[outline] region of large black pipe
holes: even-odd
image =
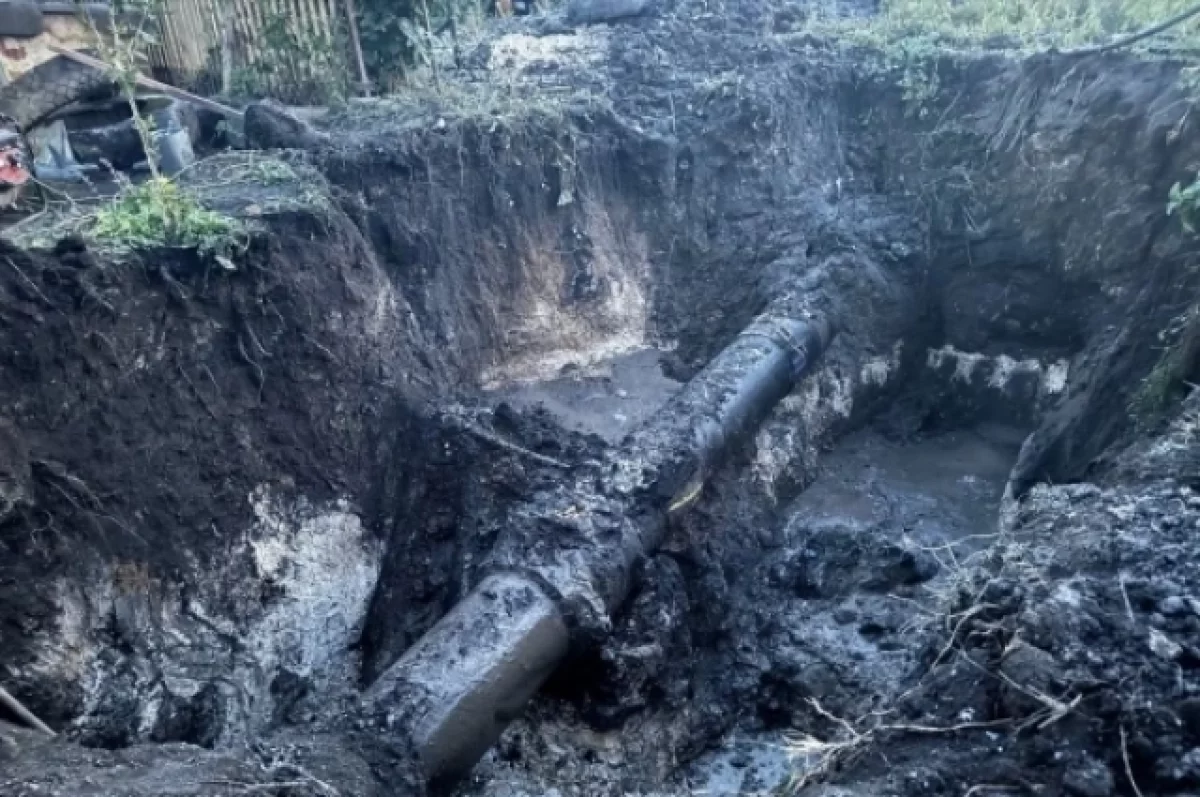
[[[658,547],[668,515],[687,509],[722,458],[760,426],[777,403],[806,375],[830,342],[832,331],[827,319],[772,310],[766,311],[642,427],[628,437],[597,466],[586,468],[570,481],[534,499],[512,515],[493,552],[488,576],[375,682],[364,696],[365,709],[382,731],[406,733],[414,743],[429,781],[448,782],[464,774],[489,748],[567,653],[570,644],[586,644],[609,630],[611,614],[627,596],[635,563]]]

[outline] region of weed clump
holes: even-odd
[[[1070,45],[1135,31],[1174,15],[1194,4],[1191,0],[1127,0],[1121,3],[1108,0],[971,0],[886,0],[883,9],[885,17],[897,22],[909,22],[950,34],[973,38],[1012,36],[1027,42],[1048,37],[1053,44]],[[1194,21],[1180,27],[1181,34],[1196,37],[1200,29]]]
[[[1168,196],[1167,215],[1177,215],[1185,231],[1191,233],[1195,232],[1197,222],[1200,221],[1200,175],[1194,181],[1186,187],[1177,181],[1171,188]]]
[[[232,217],[203,207],[196,198],[173,181],[157,176],[139,185],[127,185],[115,199],[95,212],[86,234],[97,242],[118,250],[129,250],[160,247],[194,248],[203,254],[227,255],[245,235],[243,224]]]

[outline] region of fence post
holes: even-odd
[[[351,45],[356,62],[361,91],[364,96],[371,96],[371,85],[365,64],[359,33],[355,0],[344,0],[344,5],[346,12]]]

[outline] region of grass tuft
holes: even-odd
[[[101,244],[122,250],[168,247],[194,248],[203,254],[225,254],[237,244],[245,232],[240,222],[232,217],[203,207],[196,198],[173,181],[159,177],[138,185],[127,185],[114,200],[96,210],[86,235]]]

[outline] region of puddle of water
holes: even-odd
[[[643,349],[612,358],[580,372],[564,375],[551,380],[517,385],[492,391],[489,395],[496,401],[507,401],[519,410],[541,406],[556,416],[565,427],[574,431],[598,435],[610,442],[616,442],[658,410],[682,385],[662,374],[660,363],[661,351],[654,349]]]
[[[885,523],[894,526],[898,537],[905,533],[920,545],[941,545],[995,532],[1000,501],[1010,469],[1026,433],[1020,428],[988,425],[965,430],[956,430],[907,444],[894,443],[867,429],[844,438],[833,452],[824,457],[819,478],[793,503],[792,514],[844,522],[854,525]]]

